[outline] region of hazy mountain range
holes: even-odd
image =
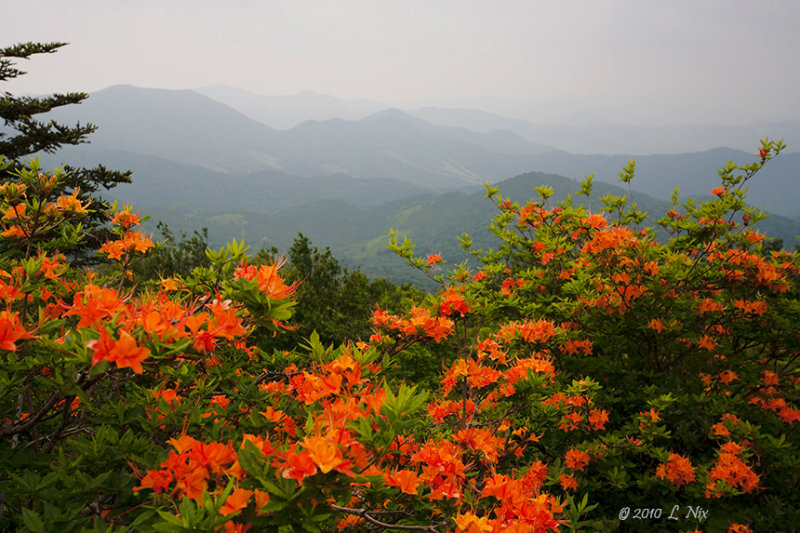
[[[288,130],[276,130],[198,92],[116,86],[95,93],[81,106],[67,106],[52,113],[52,117],[65,122],[90,121],[100,126],[88,145],[63,150],[61,158],[97,158],[110,165],[131,166],[133,157],[120,159],[122,152],[144,155],[233,175],[258,172],[273,176],[300,177],[346,176],[368,180],[400,180],[427,189],[442,191],[477,185],[532,171],[542,171],[579,179],[592,172],[598,180],[615,183],[620,169],[634,154],[607,155],[573,154],[556,147],[532,142],[508,130],[477,132],[464,127],[436,125],[396,109],[383,110],[359,120],[308,120]],[[705,194],[717,185],[716,168],[733,159],[743,163],[755,160],[754,152],[720,148],[689,153],[637,156],[637,175],[632,188],[659,198],[667,198],[676,186],[687,195]],[[800,215],[795,199],[800,191],[800,152],[787,152],[771,163],[750,185],[750,199],[768,211],[794,217]],[[152,180],[158,175],[148,168]]]
[[[376,102],[364,100],[343,100],[309,91],[305,91],[292,95],[262,95],[222,84],[217,84],[196,89],[197,92],[225,104],[251,118],[279,130],[289,129],[307,120],[325,120],[332,119],[359,120],[380,111],[387,110],[389,106]]]
[[[439,253],[452,265],[468,260],[474,269],[480,264],[460,247],[458,238],[465,232],[473,236],[475,248],[487,249],[499,244],[487,229],[497,209],[485,196],[485,188],[474,192],[456,191],[447,193],[395,199],[373,207],[358,206],[344,199],[323,199],[294,205],[273,213],[236,210],[224,212],[188,208],[154,207],[146,209],[154,219],[167,222],[170,228],[188,233],[199,227],[209,228],[209,240],[216,248],[232,238],[243,239],[255,249],[265,246],[273,246],[285,251],[300,231],[317,246],[327,246],[349,266],[359,266],[368,275],[384,277],[398,282],[409,281],[424,284],[427,279],[387,249],[389,228],[396,230],[401,238],[408,235],[416,245],[416,252],[422,257],[431,253]],[[556,175],[533,172],[498,182],[503,196],[523,203],[536,194],[531,189],[542,184],[553,186],[555,202],[579,189],[578,181]],[[791,245],[800,227],[798,221],[775,215],[759,223],[761,230]],[[670,208],[668,202],[633,191],[630,198],[642,210],[652,214],[644,224],[650,226]],[[598,182],[594,187],[591,206],[597,210],[602,204],[598,198],[607,194],[624,195],[625,190],[615,185]]]
[[[512,132],[531,142],[553,146],[572,153],[589,154],[673,154],[702,151],[720,147],[726,147],[753,152],[761,138],[783,139],[791,151],[800,151],[800,121],[765,122],[746,125],[703,124],[686,126],[640,126],[624,124],[608,124],[579,126],[536,123],[475,109],[458,109],[435,107],[426,107],[406,112],[431,124],[463,128],[480,133],[487,133],[498,130]],[[308,120],[325,120],[337,118],[356,121],[391,107],[377,102],[362,100],[342,100],[308,91],[292,95],[274,96],[262,95],[220,84],[195,90],[247,116],[279,130],[291,128]]]
[[[264,244],[286,245],[299,230],[346,255],[345,260],[369,262],[373,273],[380,271],[388,229],[407,213],[410,221],[426,221],[432,234],[424,236],[420,246],[444,245],[432,236],[446,234],[455,220],[463,226],[452,238],[476,224],[485,227],[489,221],[483,210],[493,208],[487,200],[478,208],[484,181],[501,182],[513,176],[529,176],[528,180],[504,181],[504,185],[525,183],[530,197],[531,177],[558,174],[567,178],[547,177],[558,182],[562,194],[586,174],[595,173],[596,181],[617,191],[617,174],[634,154],[576,154],[563,149],[571,143],[592,143],[591,136],[605,139],[595,145],[611,147],[626,136],[638,137],[638,147],[664,139],[665,152],[677,146],[670,138],[703,137],[703,148],[750,136],[747,128],[712,127],[689,129],[652,128],[645,132],[628,127],[586,128],[548,128],[483,112],[426,108],[410,113],[363,101],[345,102],[312,93],[280,97],[264,97],[225,87],[208,87],[199,92],[115,86],[93,94],[83,104],[57,109],[50,117],[66,123],[91,122],[99,126],[90,144],[66,148],[45,162],[95,165],[134,170],[134,184],[117,187],[110,195],[186,229],[209,225],[213,240],[245,236],[257,246]],[[672,191],[679,186],[682,196],[704,196],[718,184],[716,169],[732,159],[744,163],[756,160],[755,151],[719,147],[680,153],[635,156],[637,172],[632,187],[643,202],[662,212]],[[748,197],[763,209],[798,220],[773,217],[770,233],[785,240],[800,234],[800,207],[795,200],[800,192],[800,152],[784,152],[752,181]],[[796,134],[798,123],[784,123],[788,135]],[[759,133],[754,131],[748,143],[757,147]]]
[[[752,153],[756,151],[760,139],[768,137],[774,140],[783,139],[790,151],[800,151],[800,121],[768,122],[737,126],[710,124],[683,126],[641,126],[622,124],[609,124],[585,126],[572,126],[537,124],[522,120],[509,118],[479,110],[449,109],[426,107],[413,112],[413,115],[434,124],[464,127],[477,132],[485,132],[499,129],[513,132],[528,140],[552,145],[569,152],[581,154],[631,154],[636,155],[659,154],[676,154],[709,150],[720,147],[728,147]]]

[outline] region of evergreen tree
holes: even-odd
[[[0,131],[0,156],[13,163],[6,171],[6,178],[13,177],[15,168],[20,168],[23,158],[42,152],[55,153],[62,145],[75,145],[88,142],[86,138],[98,128],[90,123],[71,126],[60,124],[53,120],[47,121],[38,120],[35,116],[47,113],[57,107],[80,103],[88,97],[87,93],[76,92],[39,97],[25,96],[17,97],[5,91],[0,96],[0,118],[4,121],[5,131]],[[75,189],[79,189],[79,197],[85,201],[91,199],[91,215],[83,223],[88,230],[84,246],[71,252],[79,255],[87,248],[96,248],[105,238],[103,228],[107,206],[96,194],[100,188],[109,189],[120,183],[130,183],[132,173],[110,170],[101,165],[91,169],[64,167],[68,174],[60,190],[53,194],[71,193]],[[62,42],[44,43],[26,42],[0,49],[0,83],[27,74],[18,68],[15,62],[20,59],[26,59],[35,54],[53,53],[66,44]]]
[[[264,339],[263,345],[278,349],[288,349],[303,343],[316,331],[324,345],[337,345],[346,340],[367,340],[372,333],[369,318],[376,307],[396,309],[406,307],[410,301],[422,301],[423,294],[409,284],[397,286],[381,278],[371,279],[358,269],[353,270],[342,266],[327,246],[323,251],[315,247],[307,236],[299,232],[287,254],[287,263],[282,271],[287,283],[298,283],[292,321],[297,328],[270,339]],[[274,249],[259,252],[256,261],[271,262],[279,250]]]

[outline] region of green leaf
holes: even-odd
[[[38,514],[31,510],[23,507],[22,512],[23,522],[28,529],[34,533],[48,533],[48,529],[46,528],[44,523],[41,519]]]

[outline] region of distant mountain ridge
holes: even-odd
[[[309,91],[304,91],[291,95],[263,95],[222,84],[217,84],[196,89],[195,91],[226,105],[253,119],[279,130],[290,129],[307,120],[325,120],[332,119],[359,120],[390,107],[383,104],[366,100],[343,100]]]
[[[759,140],[766,137],[776,140],[783,139],[790,152],[800,151],[800,120],[792,120],[735,126],[709,124],[685,126],[640,126],[621,124],[610,124],[578,127],[572,126],[537,124],[524,120],[511,118],[479,110],[426,107],[410,113],[416,117],[434,124],[461,127],[484,133],[496,130],[511,131],[530,141],[556,146],[565,151],[577,154],[632,154],[636,155],[677,154],[704,151],[719,147],[729,147],[749,152],[755,151]]]
[[[511,132],[530,142],[555,147],[575,154],[631,154],[635,155],[674,154],[704,151],[722,146],[752,152],[761,138],[783,139],[791,151],[800,151],[800,120],[775,121],[743,125],[706,124],[679,126],[641,126],[626,124],[564,125],[543,123],[505,116],[481,110],[437,107],[423,107],[406,113],[434,125],[463,128],[474,133]],[[389,105],[367,100],[343,100],[331,96],[305,91],[292,95],[273,95],[259,94],[220,84],[195,90],[279,131],[289,129],[308,120],[320,121],[334,119],[357,121],[383,110],[390,109]]]
[[[245,171],[269,168],[272,154],[269,148],[278,136],[275,130],[238,112],[227,106],[190,90],[172,90],[139,88],[127,85],[118,85],[93,93],[83,104],[58,108],[47,116],[63,123],[92,122],[100,128],[90,137],[91,147],[103,150],[122,150],[163,158],[225,172]]]
[[[486,181],[496,181],[532,171],[550,172],[577,179],[594,172],[598,180],[616,184],[616,175],[632,155],[579,155],[532,142],[511,131],[475,132],[463,127],[436,125],[397,109],[385,109],[357,121],[341,119],[309,120],[286,131],[276,130],[197,92],[115,86],[95,93],[81,106],[65,106],[50,115],[65,123],[92,121],[100,128],[91,138],[91,144],[64,149],[57,157],[69,162],[79,154],[104,153],[102,162],[110,166],[125,168],[124,161],[114,159],[121,154],[139,154],[239,177],[254,172],[284,179],[346,176],[358,180],[384,180],[388,183],[405,182],[415,189],[438,192],[479,186]],[[718,183],[715,169],[732,159],[745,163],[755,159],[755,153],[718,148],[710,151],[676,154],[637,156],[637,175],[632,185],[635,190],[665,199],[677,185],[684,195],[705,195]],[[774,161],[751,183],[751,199],[765,210],[800,218],[800,208],[795,200],[800,192],[800,153],[785,153]],[[219,198],[247,194],[241,179],[236,186],[223,189]]]
[[[241,172],[271,170],[304,177],[343,173],[359,178],[404,180],[427,188],[452,189],[529,170],[534,160],[532,156],[549,149],[509,134],[504,134],[505,148],[496,134],[480,134],[461,129],[431,125],[395,110],[376,114],[359,121],[336,119],[321,121],[307,121],[287,131],[279,131],[247,117],[227,106],[195,92],[115,86],[94,94],[81,106],[68,106],[55,111],[48,116],[62,122],[92,122],[100,128],[91,138],[92,147],[109,151],[127,151],[203,167],[222,172]]]

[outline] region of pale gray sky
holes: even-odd
[[[15,94],[76,90],[90,92],[117,84],[182,89],[222,83],[264,94],[291,94],[307,89],[345,99],[364,98],[408,109],[428,105],[484,109],[541,123],[586,120],[658,125],[714,122],[728,124],[800,118],[800,71],[796,57],[800,49],[800,3],[796,0],[550,0],[390,0],[3,0],[0,7],[5,20],[0,47],[22,41],[65,41],[72,43],[54,55],[22,62],[29,74],[0,87]]]

